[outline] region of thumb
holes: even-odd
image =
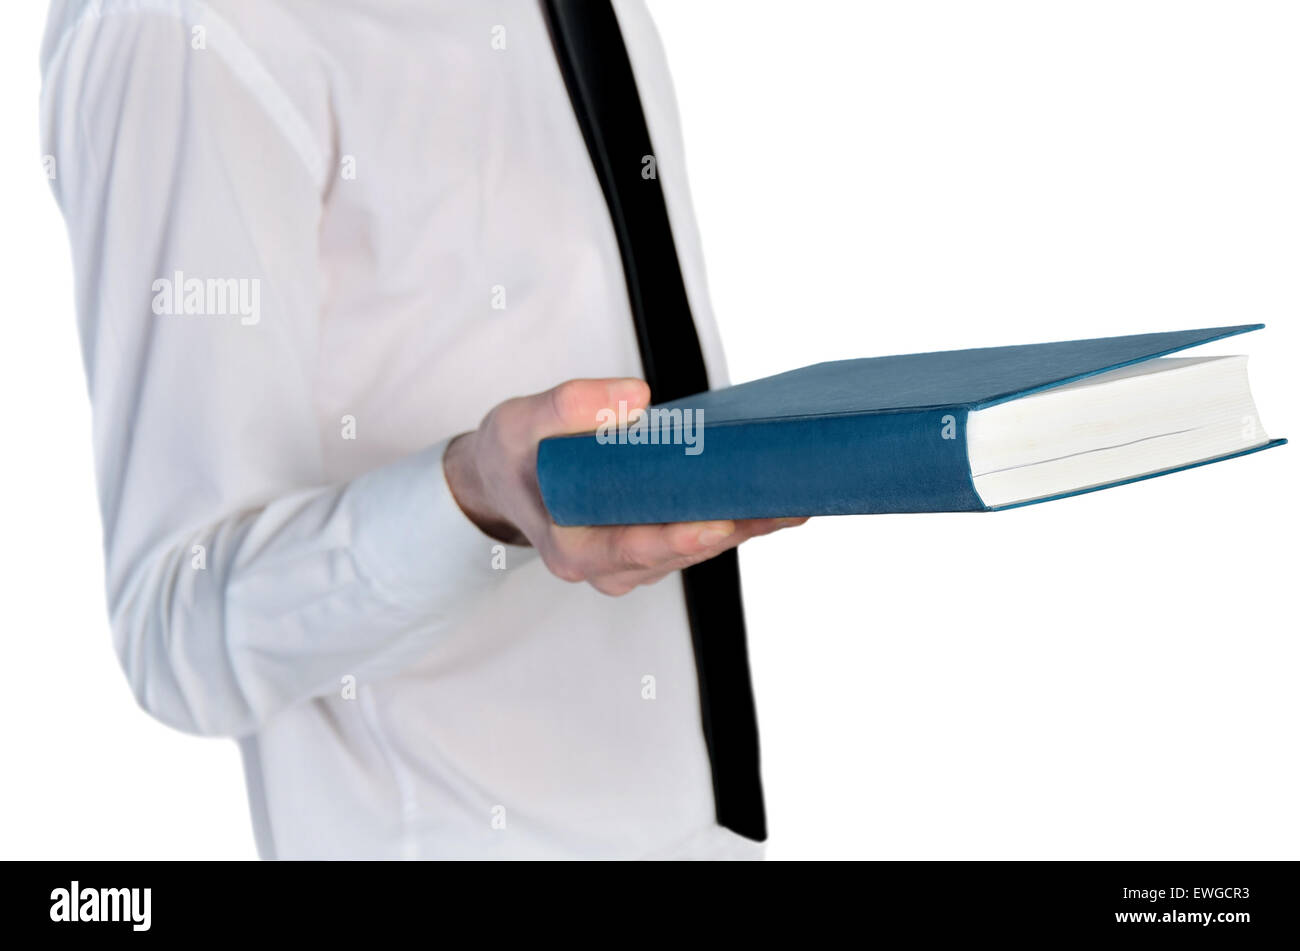
[[[572,379],[530,399],[535,400],[534,431],[538,439],[553,435],[590,432],[595,430],[605,415],[612,412],[616,419],[622,410],[629,414],[647,407],[650,397],[649,387],[645,382],[634,378]]]

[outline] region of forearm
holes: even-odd
[[[110,546],[110,560],[121,580],[109,594],[114,640],[124,668],[141,705],[165,723],[190,732],[235,736],[251,732],[280,710],[339,689],[341,678],[351,675],[363,683],[398,673],[425,651],[504,576],[492,568],[492,541],[462,515],[442,474],[443,443],[338,486],[290,493],[259,508],[238,513],[169,539],[122,566]]]

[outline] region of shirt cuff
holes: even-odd
[[[446,479],[443,460],[450,438],[358,478],[348,487],[354,509],[353,547],[360,569],[400,607],[416,612],[443,615],[453,612],[477,595],[495,587],[511,572],[539,557],[532,547],[507,544],[487,535],[462,512]]]

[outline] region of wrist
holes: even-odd
[[[444,474],[453,497],[464,515],[484,533],[500,541],[511,544],[527,544],[527,540],[513,524],[493,506],[477,463],[477,430],[459,435],[451,440],[443,456]]]

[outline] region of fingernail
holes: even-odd
[[[734,525],[727,525],[725,526],[711,526],[702,530],[697,537],[698,543],[703,546],[710,547],[721,542],[731,535],[734,531]]]

